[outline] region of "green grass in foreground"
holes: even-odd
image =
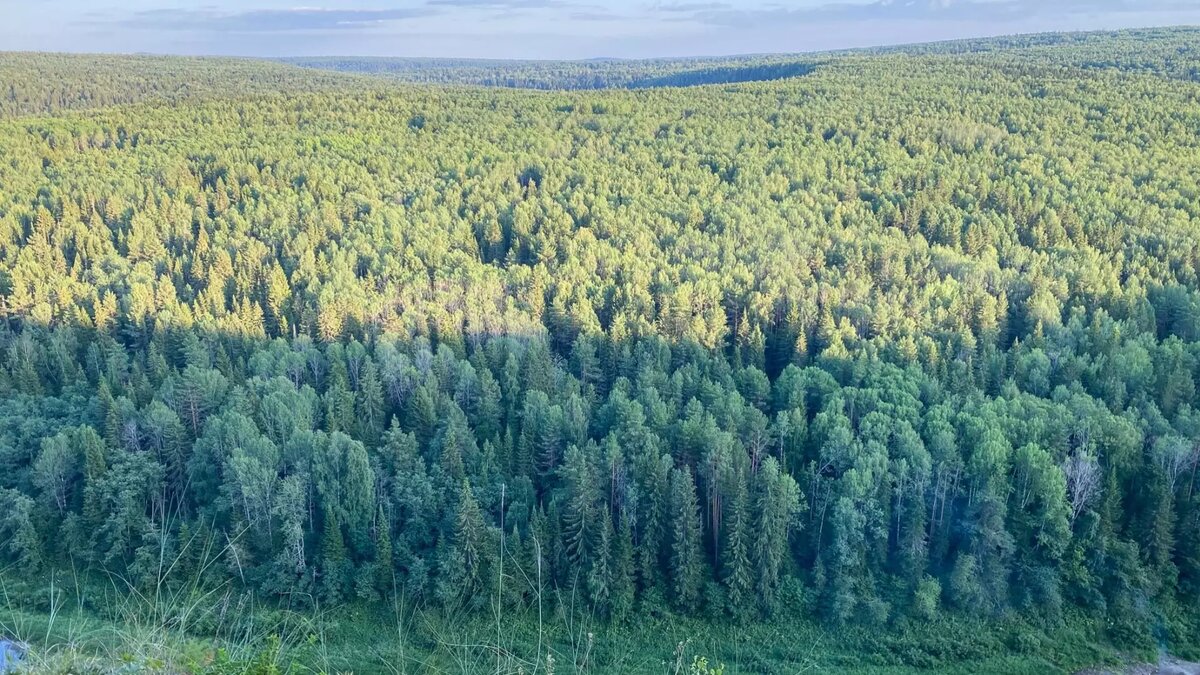
[[[6,582],[0,610],[0,634],[29,643],[26,671],[57,673],[359,673],[724,673],[789,673],[830,670],[848,673],[1028,673],[1073,672],[1088,666],[1154,659],[1158,645],[1149,630],[1108,625],[1074,614],[1043,623],[1016,616],[1000,619],[950,618],[927,623],[901,623],[878,629],[858,627],[834,629],[797,617],[738,626],[649,613],[623,625],[609,626],[577,613],[544,609],[540,622],[536,611],[485,621],[445,612],[348,608],[333,612],[294,612],[263,608],[231,592],[149,596],[112,590],[91,594],[53,589],[42,596],[21,594],[19,586]],[[1195,627],[1176,628],[1175,635],[1195,635]],[[1171,647],[1189,657],[1187,645]]]

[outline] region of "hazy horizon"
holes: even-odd
[[[614,0],[603,4],[589,0],[398,0],[370,5],[357,0],[297,6],[294,0],[255,0],[250,3],[220,0],[191,4],[160,0],[134,0],[115,6],[76,0],[55,0],[34,4],[0,0],[0,50],[270,57],[338,56],[527,59],[665,58],[820,51],[1050,31],[1087,31],[1200,23],[1200,0],[1045,0],[892,0],[828,2],[820,0],[764,1],[674,1]]]
[[[492,56],[467,56],[424,54],[400,54],[394,55],[339,53],[286,53],[275,55],[258,55],[246,53],[193,53],[139,50],[135,51],[70,49],[9,49],[0,47],[0,53],[44,53],[48,54],[134,56],[202,58],[219,58],[285,61],[303,59],[337,58],[439,60],[453,61],[546,62],[648,61],[682,59],[712,59],[766,57],[877,49],[902,48],[908,46],[937,44],[968,40],[1011,37],[1016,38],[1060,33],[1065,34],[1102,33],[1126,30],[1160,30],[1200,28],[1200,24],[1150,24],[1109,28],[1053,29],[1007,32],[993,32],[952,37],[892,41],[849,46],[771,51],[756,51],[713,53],[702,52],[670,55],[652,54],[641,56],[615,56],[607,55],[556,57]]]

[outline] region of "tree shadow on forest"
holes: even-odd
[[[637,79],[627,84],[624,88],[633,89],[672,87],[685,87],[716,84],[729,84],[746,82],[779,80],[805,76],[815,71],[819,64],[804,62],[780,63],[756,65],[716,66],[707,68],[678,72],[660,76]]]

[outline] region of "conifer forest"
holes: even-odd
[[[22,639],[44,672],[514,673],[1067,672],[1125,659],[1200,658],[1200,28],[999,38],[790,56],[578,62],[387,59],[248,59],[0,53],[0,632]]]

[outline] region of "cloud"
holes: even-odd
[[[1061,17],[1083,15],[1193,11],[1200,9],[1195,0],[876,0],[871,2],[837,2],[801,8],[790,8],[781,4],[737,8],[729,5],[698,3],[675,5],[673,10],[660,6],[660,11],[677,11],[680,19],[709,25],[730,28],[752,28],[785,24],[862,21],[867,20],[966,21],[974,22],[1027,20],[1038,17]]]
[[[628,16],[614,13],[603,10],[598,11],[577,11],[570,13],[569,18],[576,21],[587,22],[604,22],[623,21],[630,20]]]
[[[427,5],[433,7],[479,8],[488,9],[546,9],[570,6],[570,3],[560,0],[428,0]]]
[[[656,11],[666,13],[690,13],[714,11],[718,11],[731,9],[732,5],[722,2],[686,2],[682,3],[667,3],[655,5],[650,8]]]
[[[269,33],[275,32],[356,30],[380,24],[436,14],[437,10],[427,7],[366,10],[313,8],[302,7],[290,9],[267,9],[236,12],[221,11],[216,9],[159,9],[142,11],[118,22],[122,27],[157,30]]]
[[[503,20],[521,17],[544,21],[559,21],[566,20],[579,23],[610,23],[635,20],[629,16],[613,11],[607,6],[583,0],[426,0],[426,6],[433,8],[451,10],[475,11],[483,10],[491,13],[489,18],[499,20]]]

